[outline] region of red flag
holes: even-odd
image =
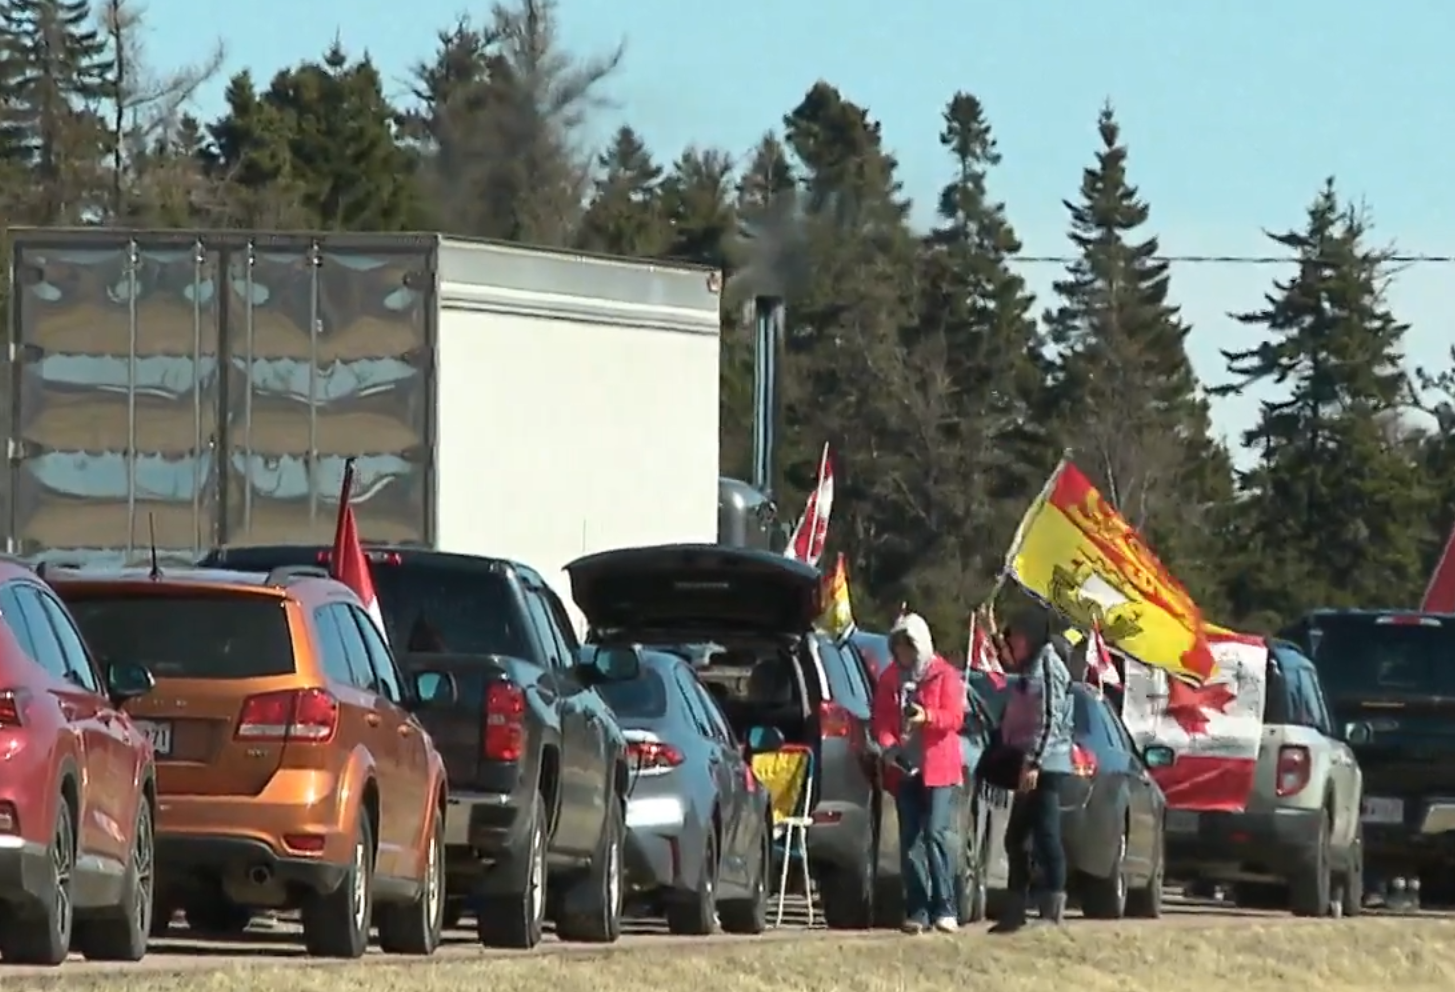
[[[1103,686],[1120,686],[1122,681],[1110,653],[1099,623],[1093,623],[1087,638],[1085,679],[1087,683]]]
[[[1420,607],[1420,612],[1455,612],[1455,529],[1452,530],[1440,558],[1431,576]]]
[[[825,443],[822,452],[815,490],[809,495],[804,512],[794,530],[785,552],[786,556],[815,566],[823,556],[834,495],[834,479],[829,445]]]
[[[351,497],[354,474],[354,460],[350,459],[346,462],[339,500],[336,531],[329,569],[333,577],[351,589],[358,597],[374,621],[381,635],[387,642],[388,637],[372,579],[368,558],[363,549],[359,538],[356,521],[351,505]]]
[[[969,641],[967,649],[967,670],[985,673],[996,688],[1002,688],[1006,683],[1005,672],[995,649],[991,634],[985,623],[981,622],[977,612],[971,615],[969,630]]]

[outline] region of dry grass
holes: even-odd
[[[1366,920],[1345,922],[1188,925],[1069,926],[996,939],[984,936],[783,940],[692,946],[670,940],[597,952],[490,958],[461,953],[404,966],[375,959],[361,964],[309,967],[224,965],[214,972],[191,967],[177,972],[78,972],[41,977],[0,976],[0,988],[108,992],[478,992],[755,992],[943,992],[955,989],[984,989],[993,992],[1263,992],[1317,989],[1321,992],[1367,992],[1395,988],[1403,992],[1448,992],[1455,987],[1455,921]]]

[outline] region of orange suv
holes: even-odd
[[[179,908],[192,931],[214,935],[241,932],[256,910],[300,909],[306,948],[311,955],[356,959],[365,952],[372,924],[386,953],[431,954],[439,943],[443,921],[443,835],[447,785],[441,758],[413,712],[424,705],[447,705],[458,691],[448,673],[417,672],[402,679],[386,642],[354,593],[319,568],[290,567],[264,574],[224,571],[46,572],[101,662],[145,664],[155,677],[155,689],[126,707],[155,752],[157,793],[155,931],[163,932]]]

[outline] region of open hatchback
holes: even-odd
[[[585,556],[566,566],[575,599],[594,631],[692,637],[799,635],[809,631],[820,612],[820,572],[812,566],[770,552],[710,545],[685,544],[623,549]]]

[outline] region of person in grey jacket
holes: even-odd
[[[1001,933],[1024,926],[1031,886],[1032,850],[1043,886],[1040,914],[1043,920],[1059,924],[1065,911],[1067,870],[1061,835],[1059,794],[1062,781],[1071,774],[1074,721],[1071,679],[1063,654],[1069,646],[1059,635],[1055,615],[1047,609],[1033,606],[1011,620],[1003,635],[1010,669],[1021,676],[1011,687],[1000,730],[1002,745],[1020,752],[1025,757],[1005,837],[1008,859],[1008,893],[1006,906],[995,929]]]

